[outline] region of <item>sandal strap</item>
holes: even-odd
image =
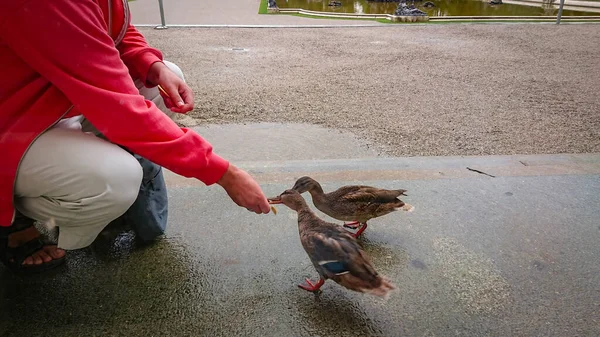
[[[31,240],[17,247],[8,247],[8,237],[12,234],[34,226],[35,220],[29,218],[18,212],[17,213],[12,225],[7,227],[0,227],[0,261],[2,262],[8,267],[12,269],[21,267],[24,260],[42,249],[45,245],[53,243],[44,243],[41,236]]]
[[[19,266],[23,263],[24,260],[32,255],[42,249],[44,245],[42,241],[38,238],[29,241],[19,246],[14,248],[5,246],[3,248],[4,252],[2,257],[3,262],[8,265]]]

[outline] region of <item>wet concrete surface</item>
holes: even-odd
[[[102,235],[91,248],[71,253],[65,267],[41,277],[14,276],[0,269],[0,336],[453,336],[600,336],[600,211],[600,172],[555,174],[541,170],[538,175],[502,175],[502,167],[511,167],[507,157],[495,160],[507,164],[498,166],[496,178],[474,173],[462,177],[430,179],[381,179],[376,172],[392,162],[383,158],[381,166],[369,167],[364,160],[356,168],[373,171],[370,179],[321,178],[325,191],[353,182],[409,190],[405,201],[415,206],[413,213],[399,212],[371,221],[361,241],[379,272],[390,277],[399,288],[387,302],[370,296],[351,292],[328,280],[318,297],[295,286],[305,278],[317,276],[299,242],[295,213],[280,205],[278,214],[256,215],[234,205],[220,188],[170,183],[170,224],[165,238],[153,245],[141,247],[130,232]],[[268,165],[268,170],[279,170],[289,179],[260,185],[271,196],[291,187],[297,175],[317,172],[315,161]],[[404,158],[411,168],[435,167],[443,173],[446,167],[472,165],[477,158],[430,160]],[[587,160],[545,157],[519,158],[530,163],[598,163],[600,156],[590,155]]]

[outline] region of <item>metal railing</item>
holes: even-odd
[[[155,29],[167,29],[165,18],[163,5],[163,1],[162,0],[158,0],[159,4],[159,8],[161,20],[161,25],[155,27]]]
[[[558,11],[556,24],[560,24],[560,22],[562,14],[564,4],[564,0],[560,0],[559,11]]]

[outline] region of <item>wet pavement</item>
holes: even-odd
[[[362,158],[289,158],[297,145],[282,144],[279,160],[251,161],[242,154],[230,153],[232,161],[254,174],[266,193],[272,196],[290,187],[300,175],[314,176],[328,191],[344,184],[357,183],[409,190],[405,201],[415,206],[413,213],[398,212],[371,221],[361,241],[378,271],[390,277],[399,288],[388,301],[348,291],[329,280],[318,297],[295,286],[305,278],[317,275],[299,243],[295,213],[279,204],[278,214],[256,215],[234,205],[219,187],[207,187],[167,172],[170,195],[170,225],[164,239],[150,246],[140,246],[131,232],[108,230],[88,249],[72,252],[65,267],[41,277],[14,276],[0,268],[0,336],[461,336],[600,336],[600,196],[600,155],[376,158],[368,155]],[[345,138],[348,146],[359,146]],[[468,167],[491,175],[470,171]]]

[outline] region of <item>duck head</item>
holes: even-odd
[[[292,190],[294,190],[301,194],[301,193],[315,191],[322,192],[322,189],[319,183],[315,180],[307,176],[305,176],[298,179],[295,184],[292,188]]]
[[[277,197],[269,198],[268,199],[269,204],[273,205],[274,204],[283,204],[292,209],[298,211],[307,206],[307,205],[304,199],[300,194],[300,193],[292,189],[290,189],[285,191],[278,196]]]

